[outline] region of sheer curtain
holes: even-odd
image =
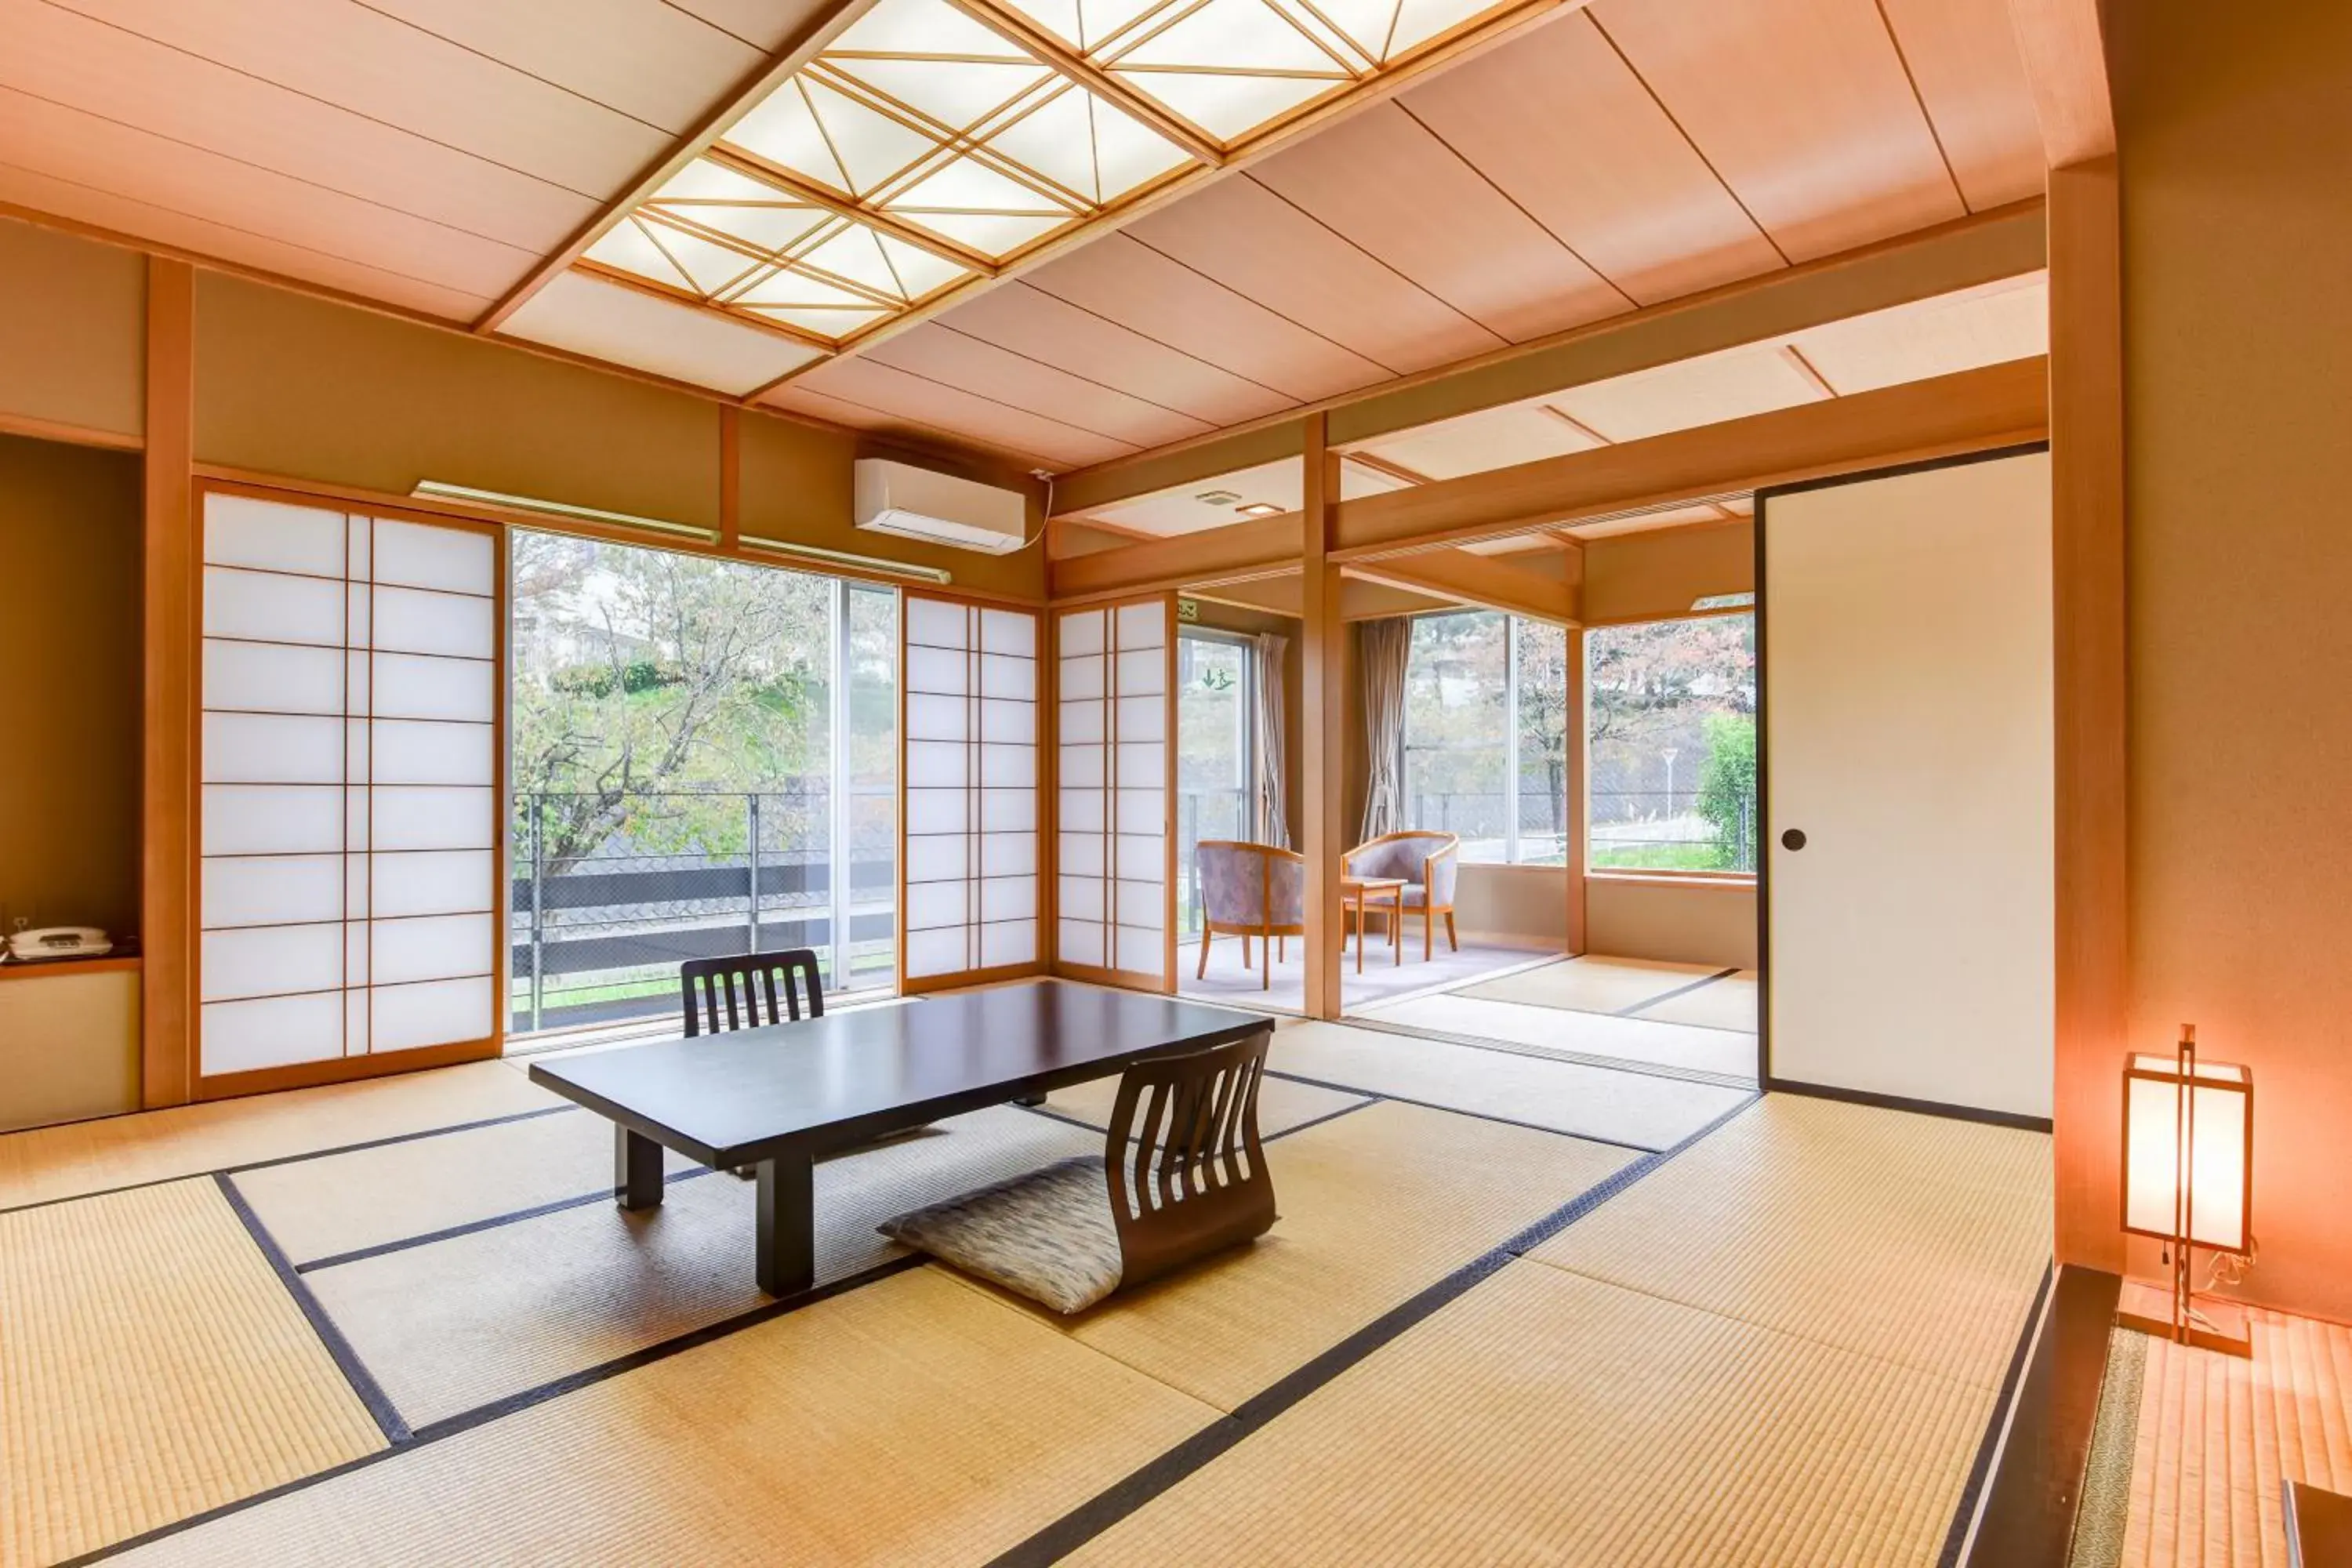
[[[1358,648],[1364,689],[1368,773],[1365,812],[1360,838],[1363,842],[1402,828],[1402,780],[1401,776],[1405,678],[1411,642],[1411,622],[1405,617],[1392,617],[1360,623]]]
[[[1258,635],[1255,640],[1255,819],[1253,830],[1256,841],[1287,848],[1289,841],[1285,805],[1286,792],[1284,667],[1288,638],[1270,633]]]

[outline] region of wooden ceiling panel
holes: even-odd
[[[1785,261],[1639,79],[1581,12],[1553,19],[1401,95],[1398,102],[1613,285],[1642,305],[1654,303],[1780,268]],[[1686,7],[1696,16],[1715,16],[1721,6]]]
[[[1404,431],[1367,445],[1363,449],[1434,479],[1449,479],[1582,450],[1602,444],[1574,424],[1537,403],[1524,403],[1488,409]]]
[[[538,253],[554,248],[597,211],[594,200],[496,163],[37,0],[0,0],[0,24],[11,46],[0,53],[0,85],[343,195],[362,198]]]
[[[672,139],[660,130],[349,0],[69,0],[71,9],[128,31],[546,180],[597,200],[607,199],[668,149]]]
[[[947,431],[1052,468],[1076,467],[1134,452],[1137,446],[1038,415],[866,358],[843,358],[822,364],[789,384],[922,426]]]
[[[1625,442],[1820,401],[1828,395],[1775,347],[1765,346],[1710,355],[1561,392],[1547,400],[1611,442]]]
[[[1589,14],[1790,259],[1805,260],[1964,216],[1967,210],[1875,0],[1741,0],[1738,5],[1658,5],[1650,0],[1599,0]]]
[[[1507,340],[1519,342],[1629,310],[1633,303],[1405,110],[1391,101],[1370,108],[1251,167],[1252,176],[1425,289]]]
[[[1299,402],[1325,397],[1390,379],[1381,366],[1122,234],[1111,232],[1026,274],[1028,285],[1121,324],[1163,345],[1181,348]]]
[[[734,84],[759,67],[763,52],[702,18],[657,0],[371,0],[375,8],[412,26],[677,135],[686,133]]]
[[[489,299],[427,282],[236,227],[173,207],[134,199],[100,186],[72,182],[0,160],[0,202],[142,241],[455,321],[474,320],[490,302]]]
[[[95,190],[105,191],[471,297],[492,298],[520,277],[537,260],[533,252],[463,232],[8,89],[0,89],[0,150],[16,165]]]
[[[956,331],[1221,426],[1281,411],[1295,400],[1180,349],[1159,342],[1084,309],[1015,280],[978,293],[939,318],[941,323]]]
[[[830,0],[664,0],[679,10],[698,17],[743,41],[763,54],[771,54],[782,47],[786,41],[830,7]]]
[[[875,361],[1141,447],[1168,443],[1206,433],[1213,427],[1206,422],[1128,395],[1071,373],[1009,352],[937,321],[924,322],[875,345],[866,355]]]
[[[1673,508],[1609,519],[1562,528],[1560,533],[1586,541],[1683,527],[1717,525],[1745,520],[1729,506],[1704,505]]]
[[[1506,347],[1506,341],[1347,239],[1267,186],[1244,174],[1208,184],[1126,226],[1125,235],[1307,330],[1355,352],[1391,374],[1406,374]]]
[[[514,312],[499,329],[502,333],[740,396],[816,357],[819,352],[761,328],[574,271],[559,275]]]
[[[1838,321],[1795,334],[1790,341],[1840,395],[2047,353],[2049,336],[2046,274],[2038,274]]]
[[[2043,194],[2045,181],[2044,157],[2032,95],[2005,0],[1879,0],[1968,205],[1979,211]]]

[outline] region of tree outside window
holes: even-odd
[[[1403,772],[1405,826],[1456,833],[1465,861],[1533,864],[1563,863],[1569,695],[1566,680],[1566,632],[1559,626],[1491,611],[1465,611],[1415,617],[1406,672]]]
[[[1756,673],[1753,616],[1745,614],[1679,619],[1595,629],[1587,634],[1590,862],[1593,868],[1753,872],[1757,856]]]

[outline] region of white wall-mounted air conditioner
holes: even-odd
[[[991,553],[1003,553],[1021,549],[1026,542],[1026,499],[1022,493],[895,461],[868,458],[854,463],[854,515],[857,528]]]

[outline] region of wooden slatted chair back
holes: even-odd
[[[1106,1159],[1110,1200],[1123,1258],[1122,1287],[1130,1286],[1266,1232],[1277,1218],[1272,1184],[1265,1165],[1258,1122],[1259,1088],[1271,1031],[1212,1049],[1138,1063],[1123,1075],[1108,1127]]]
[[[679,967],[685,1037],[822,1016],[824,1008],[818,960],[814,950],[801,949],[689,961]]]

